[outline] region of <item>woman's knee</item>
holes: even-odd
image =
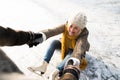
[[[59,48],[61,47],[61,42],[58,40],[54,40],[52,41],[50,46],[52,47]]]

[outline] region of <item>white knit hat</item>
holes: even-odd
[[[78,26],[82,29],[84,29],[86,25],[87,19],[86,15],[84,13],[80,12],[78,13],[74,16],[70,17],[68,20],[68,26],[72,25],[73,23]]]

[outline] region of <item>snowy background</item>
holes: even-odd
[[[84,71],[81,73],[86,75],[91,80],[120,80],[120,28],[120,0],[0,0],[0,25],[6,27],[10,27],[17,30],[32,31],[37,32],[41,30],[54,27],[58,25],[66,22],[70,15],[74,14],[74,12],[81,11],[85,12],[87,16],[88,20],[87,27],[90,33],[89,38],[88,38],[91,45],[90,50],[87,54],[87,58],[89,62],[88,68]],[[52,40],[60,37],[61,36],[56,36],[54,37],[49,39],[36,47],[30,48],[26,45],[10,47],[2,47],[2,48],[6,53],[17,65],[26,75],[30,76],[32,75],[38,77],[42,80],[42,77],[36,75],[27,70],[27,67],[32,66],[37,66],[41,64],[47,48]],[[53,57],[51,61],[47,71],[45,75],[50,75],[51,73],[59,63],[61,59],[60,52],[61,51],[55,51],[56,54]]]

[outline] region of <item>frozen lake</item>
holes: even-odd
[[[87,27],[90,33],[89,37],[89,41],[91,45],[90,52],[89,50],[90,55],[105,63],[105,64],[111,68],[116,71],[116,69],[120,71],[120,21],[120,0],[70,0],[1,0],[0,3],[0,11],[1,9],[0,16],[0,25],[6,27],[10,27],[14,29],[21,30],[32,31],[37,32],[44,29],[51,28],[58,25],[58,24],[65,23],[70,15],[77,11],[81,11],[85,12],[88,18],[88,22]],[[51,38],[43,43],[39,45],[36,47],[30,48],[26,45],[10,47],[2,47],[2,48],[6,53],[18,66],[26,75],[34,75],[33,73],[29,72],[26,68],[31,65],[35,66],[39,65],[43,57],[45,52],[48,45],[51,40],[60,37],[58,36]],[[51,62],[50,68],[48,69],[48,75],[51,70],[49,69],[51,68],[54,69],[55,67],[59,62],[59,56],[61,55],[57,51],[54,57]],[[115,73],[120,75],[120,72],[114,72]]]

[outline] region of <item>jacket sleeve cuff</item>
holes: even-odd
[[[72,57],[68,59],[65,65],[65,66],[70,65],[68,64],[70,60],[73,64],[71,65],[78,66],[80,65],[80,63],[79,59],[75,58],[76,57]]]
[[[38,32],[42,34],[43,41],[45,41],[47,39],[46,35],[42,32]]]

